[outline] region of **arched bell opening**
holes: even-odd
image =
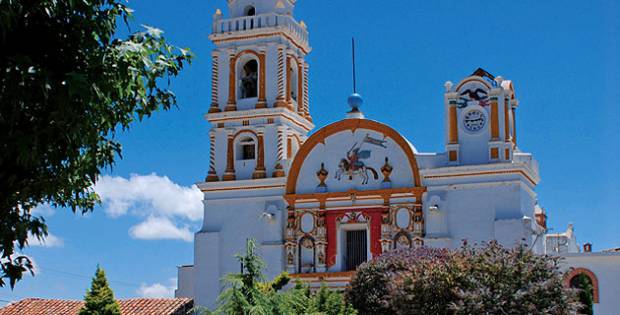
[[[257,59],[253,56],[245,56],[241,58],[238,64],[238,68],[237,72],[239,80],[239,99],[247,99],[254,98],[258,97],[259,81],[262,78],[259,78],[259,64]]]
[[[299,75],[298,64],[297,60],[293,58],[291,61],[289,70],[290,76],[289,81],[290,79],[290,99],[296,103],[299,103],[299,95],[298,95],[300,79]]]

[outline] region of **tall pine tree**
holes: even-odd
[[[79,315],[121,315],[119,303],[114,298],[113,291],[109,286],[103,269],[97,266],[97,270],[93,279],[90,290],[88,290],[85,299],[85,306],[80,310]]]

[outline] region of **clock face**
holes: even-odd
[[[463,124],[466,130],[472,132],[477,132],[483,129],[486,123],[486,116],[482,111],[478,110],[471,110],[464,115]]]

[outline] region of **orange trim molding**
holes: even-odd
[[[489,89],[491,89],[492,88],[490,84],[480,77],[476,76],[471,76],[467,78],[466,78],[458,84],[458,85],[455,90],[457,91],[465,84],[471,81],[477,81],[483,84]]]
[[[296,204],[298,200],[309,201],[317,200],[322,203],[333,200],[348,200],[352,198],[353,195],[357,200],[372,199],[372,196],[378,196],[387,202],[394,195],[407,194],[411,194],[416,198],[416,202],[421,204],[422,193],[426,192],[426,187],[414,187],[412,188],[396,188],[390,189],[368,190],[353,190],[338,192],[315,193],[305,194],[286,194],[284,197],[290,205]],[[363,198],[365,197],[371,197],[369,198]]]
[[[394,140],[403,150],[407,156],[411,168],[413,172],[414,186],[421,187],[421,181],[418,166],[415,155],[408,142],[396,131],[390,127],[381,123],[375,121],[364,119],[345,119],[322,128],[315,133],[309,138],[304,143],[296,154],[290,169],[286,187],[286,194],[296,194],[297,177],[306,158],[313,148],[319,143],[323,143],[325,139],[334,134],[346,130],[367,129],[377,131]]]

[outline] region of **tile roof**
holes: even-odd
[[[122,315],[187,315],[193,307],[193,300],[188,298],[136,298],[132,299],[119,300]],[[53,299],[28,298],[15,302],[11,303],[0,309],[0,315],[77,315],[83,305],[83,301],[58,300]]]

